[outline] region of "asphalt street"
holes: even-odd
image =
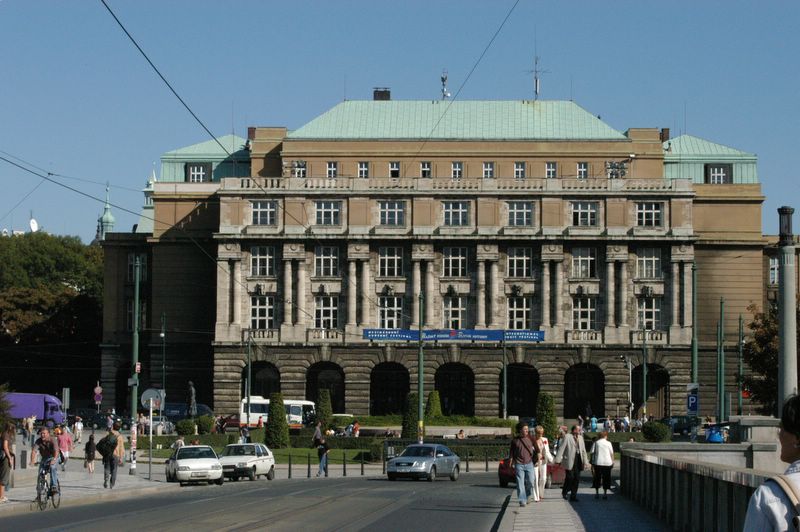
[[[261,530],[290,531],[367,530],[380,531],[463,530],[487,531],[496,526],[511,489],[498,488],[495,472],[463,474],[456,483],[442,478],[434,482],[403,480],[391,482],[382,477],[323,478],[227,483],[222,486],[189,486],[179,490],[156,495],[107,501],[97,504],[67,507],[0,518],[0,530],[26,531],[31,530],[191,530],[195,532],[210,530]]]

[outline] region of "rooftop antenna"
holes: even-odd
[[[33,216],[33,213],[31,209],[30,214],[30,218],[29,225],[31,232],[35,233],[39,230],[39,226],[38,223]]]
[[[534,60],[534,69],[527,72],[534,75],[534,100],[538,100],[540,92],[540,75],[551,72],[548,70],[541,70],[539,67],[540,58],[535,51]]]
[[[445,69],[443,69],[441,77],[441,81],[442,87],[441,91],[442,95],[442,100],[450,99],[451,93],[447,89],[448,71]]]

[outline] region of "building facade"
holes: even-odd
[[[103,380],[127,378],[122,299],[130,302],[130,256],[140,252],[149,258],[144,304],[148,309],[145,380],[158,385],[160,360],[166,371],[168,395],[180,398],[185,379],[200,383],[198,393],[220,413],[235,413],[245,390],[248,359],[254,395],[282,391],[286,397],[316,399],[319,388],[331,389],[334,411],[362,415],[400,412],[405,396],[418,382],[417,343],[369,341],[363,338],[363,329],[531,329],[544,331],[544,342],[506,345],[507,414],[534,416],[539,392],[552,393],[560,416],[625,414],[631,392],[636,412],[643,407],[642,366],[647,358],[648,414],[660,416],[684,411],[695,309],[700,350],[701,409],[713,415],[716,323],[720,298],[726,298],[725,328],[733,342],[739,312],[763,300],[761,202],[755,156],[687,135],[670,140],[668,131],[649,127],[618,132],[571,101],[458,102],[392,101],[385,92],[373,101],[344,101],[297,130],[252,127],[241,151],[218,150],[208,143],[169,153],[162,161],[162,177],[151,190],[153,232],[107,236],[107,304]],[[440,391],[445,414],[496,416],[503,412],[504,351],[498,343],[442,341],[425,344],[424,389]],[[730,351],[728,390],[735,392],[735,350]],[[158,340],[158,316],[166,315],[168,342]],[[697,277],[697,294],[692,293],[693,266]]]

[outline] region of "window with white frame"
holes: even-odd
[[[464,247],[446,247],[442,249],[443,267],[442,273],[443,277],[466,277],[468,272],[467,268],[468,252],[468,248]]]
[[[451,226],[455,227],[460,226],[469,226],[469,201],[442,201],[443,209],[443,221],[445,226]]]
[[[444,321],[443,325],[445,329],[460,329],[466,325],[466,298],[459,296],[445,296],[443,299],[443,313]]]
[[[210,181],[211,169],[211,163],[187,163],[186,172],[186,181],[193,183],[198,183]]]
[[[277,201],[271,200],[266,201],[262,200],[258,201],[251,201],[252,225],[273,226],[277,224]]]
[[[403,247],[379,247],[379,264],[378,277],[403,277]]]
[[[778,284],[779,280],[779,261],[778,257],[769,257],[769,284]]]
[[[661,248],[641,248],[637,250],[637,278],[642,279],[658,279],[662,278]]]
[[[382,226],[405,226],[405,201],[397,200],[387,200],[385,201],[379,201],[379,221]]]
[[[338,162],[334,161],[327,161],[326,178],[336,178],[338,175]]]
[[[662,210],[663,212],[663,203],[659,202],[636,202],[636,211],[637,227],[661,227],[663,219]]]
[[[529,247],[512,247],[508,249],[508,277],[513,278],[533,278],[533,249]]]
[[[423,178],[432,178],[432,165],[430,161],[422,161],[420,164],[420,176]]]
[[[130,298],[126,300],[126,328],[129,332],[133,330],[134,316],[134,298]],[[147,311],[148,305],[146,299],[140,299],[139,306],[139,330],[145,329],[147,325]]]
[[[640,297],[637,299],[638,309],[638,328],[648,330],[660,330],[662,327],[661,321],[662,311],[662,297],[654,296],[656,297]]]
[[[359,162],[358,163],[358,177],[361,178],[369,178],[369,162],[363,161]]]
[[[557,178],[557,162],[545,162],[545,178]]]
[[[526,178],[526,162],[514,162],[514,179],[522,179]]]
[[[589,171],[589,167],[588,162],[577,162],[576,173],[578,179],[584,179],[588,178]]]
[[[389,176],[392,178],[399,178],[400,176],[400,162],[398,161],[391,161],[393,162],[389,162]]]
[[[306,161],[302,160],[297,160],[292,162],[292,177],[299,178],[307,178],[307,165]]]
[[[593,227],[598,225],[598,217],[597,213],[598,209],[598,202],[576,201],[571,203],[572,217],[572,225],[578,227]]]
[[[271,295],[251,296],[251,329],[260,330],[275,329],[275,297]]]
[[[573,330],[596,330],[596,311],[597,299],[593,297],[583,296],[576,296],[572,298],[573,308],[573,321],[572,325]]]
[[[324,201],[315,201],[316,209],[316,225],[340,225],[341,201],[333,201],[328,200]]]
[[[319,277],[334,277],[339,275],[339,248],[335,246],[317,246],[315,249],[315,275]]]
[[[403,301],[402,296],[381,296],[379,299],[379,327],[386,329],[398,329],[402,327]]]
[[[128,253],[127,258],[127,282],[131,283],[135,282],[135,262],[137,257],[139,258],[140,268],[139,279],[141,283],[147,281],[147,253]]]
[[[514,330],[528,330],[533,328],[532,317],[532,310],[533,306],[532,301],[533,297],[528,296],[507,297],[508,323],[508,328]]]
[[[494,162],[483,162],[483,179],[490,179],[495,177],[495,172],[494,174],[495,166]]]
[[[461,179],[463,175],[463,163],[459,161],[455,161],[451,163],[451,175],[452,179]]]
[[[525,227],[529,227],[533,225],[533,202],[527,201],[510,201],[507,203],[508,207],[508,226]]]
[[[577,247],[572,249],[572,278],[597,278],[597,273],[596,265],[597,263],[597,253],[596,248],[588,247]]]
[[[275,276],[275,248],[271,246],[252,246],[250,250],[251,254],[251,276]]]
[[[732,170],[733,166],[730,164],[705,164],[705,182],[709,184],[730,184],[733,182],[732,175]]]
[[[338,296],[332,295],[326,295],[322,296],[315,296],[315,328],[320,329],[338,329],[338,306],[339,300]]]

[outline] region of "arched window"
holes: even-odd
[[[280,373],[274,364],[267,362],[253,362],[251,371],[252,383],[250,390],[251,395],[257,395],[269,398],[272,393],[281,392]],[[246,389],[247,367],[245,366],[242,371],[242,398],[246,397]]]
[[[570,367],[565,374],[564,391],[564,418],[569,420],[576,419],[579,415],[583,417],[605,417],[605,391],[604,374],[600,368],[592,364],[580,363]]]
[[[472,370],[464,364],[458,363],[447,363],[438,368],[435,375],[435,389],[439,391],[443,415],[459,415],[474,416],[474,375]]]
[[[318,402],[319,390],[326,389],[330,390],[331,404],[334,413],[345,413],[345,387],[344,372],[340,366],[331,362],[319,362],[309,367],[306,376],[306,399],[311,401]]]
[[[409,392],[409,372],[403,365],[393,362],[385,362],[374,366],[370,376],[370,415],[377,415],[402,414],[405,399]]]
[[[508,364],[506,370],[508,378],[508,385],[506,390],[508,403],[507,414],[523,417],[535,417],[539,390],[539,373],[534,367],[528,364],[516,363]],[[501,372],[500,383],[500,397],[501,415],[502,409],[503,376]]]
[[[658,418],[670,416],[669,403],[669,389],[670,377],[667,369],[659,365],[651,363],[647,365],[648,372],[647,377],[647,389],[648,393],[647,406],[647,411],[648,417],[653,417]],[[632,401],[634,405],[634,417],[639,417],[642,413],[641,408],[643,400],[642,393],[643,367],[641,364],[633,368],[632,375],[632,392],[633,396]]]

